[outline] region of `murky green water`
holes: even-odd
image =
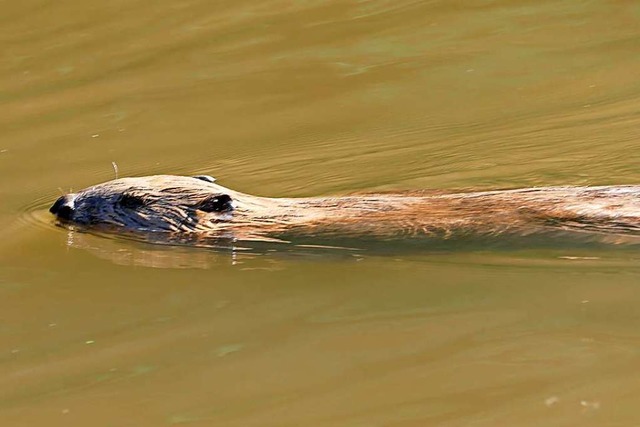
[[[45,209],[61,193],[111,179],[115,161],[121,176],[158,173],[211,174],[223,185],[256,195],[295,196],[396,189],[516,187],[561,184],[623,184],[640,182],[640,79],[640,5],[630,1],[501,2],[479,1],[321,1],[139,2],[3,2],[0,26],[0,260],[0,424],[10,426],[215,426],[517,426],[634,425],[640,422],[636,403],[640,388],[634,377],[640,368],[640,253],[626,248],[490,250],[377,254],[328,252],[257,254],[162,248],[68,232],[53,226]]]

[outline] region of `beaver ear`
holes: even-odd
[[[195,175],[197,176],[192,176],[192,178],[198,179],[206,182],[213,183],[217,180],[213,177],[208,175]]]
[[[195,208],[202,211],[211,213],[212,212],[227,212],[233,210],[233,206],[232,199],[229,195],[225,194],[220,194],[207,197],[196,205]]]

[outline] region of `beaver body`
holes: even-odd
[[[427,193],[369,194],[337,197],[289,198],[271,198],[249,195],[216,185],[210,177],[156,176],[117,179],[60,197],[50,210],[61,222],[91,229],[131,233],[150,233],[159,235],[217,239],[309,242],[336,239],[400,240],[421,238],[443,240],[459,237],[518,236],[549,236],[563,232],[576,233],[582,236],[606,236],[609,241],[633,241],[640,236],[640,186],[554,187],[455,193]]]

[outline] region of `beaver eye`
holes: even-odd
[[[118,201],[118,204],[123,207],[129,209],[137,209],[145,204],[144,200],[138,196],[125,193],[121,195]]]
[[[195,206],[196,209],[211,213],[212,212],[221,212],[233,210],[232,199],[229,195],[225,194],[221,194],[219,195],[211,196],[203,200]]]

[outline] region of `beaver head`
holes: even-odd
[[[231,196],[225,193],[224,188],[213,183],[213,178],[206,176],[189,177],[169,176],[152,176],[139,178],[124,178],[91,187],[76,193],[68,194],[61,197],[48,209],[62,222],[99,228],[122,227],[131,230],[147,232],[156,231],[195,231],[216,222],[222,222],[230,219],[234,208]]]

